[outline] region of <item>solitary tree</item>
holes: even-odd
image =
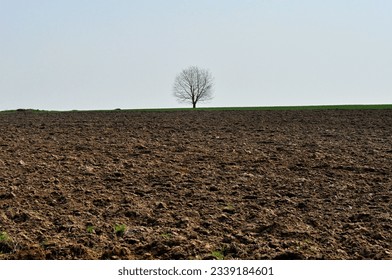
[[[196,104],[200,101],[201,102],[210,100],[212,97],[213,77],[209,71],[204,69],[200,69],[196,66],[192,66],[188,68],[183,70],[175,79],[173,89],[173,93],[179,102],[189,103],[192,104],[193,108],[196,108]]]

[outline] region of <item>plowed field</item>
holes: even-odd
[[[0,259],[320,259],[392,259],[392,110],[315,110],[311,111],[256,111],[100,112],[36,113],[28,112],[0,113]]]

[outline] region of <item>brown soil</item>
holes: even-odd
[[[369,111],[269,111],[105,112],[37,113],[22,111],[0,114],[0,259],[211,259],[223,257],[227,259],[392,259],[392,110]]]

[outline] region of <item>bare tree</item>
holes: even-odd
[[[183,70],[175,79],[173,89],[173,93],[179,102],[190,103],[196,109],[196,103],[210,100],[213,96],[212,97],[213,78],[210,72],[204,69],[200,69],[196,66],[192,66],[188,68]]]

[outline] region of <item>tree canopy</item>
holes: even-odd
[[[209,70],[199,68],[195,66],[191,66],[181,71],[175,79],[173,90],[173,94],[179,102],[188,103],[192,104],[192,108],[196,108],[197,103],[207,101],[212,99],[213,77]]]

